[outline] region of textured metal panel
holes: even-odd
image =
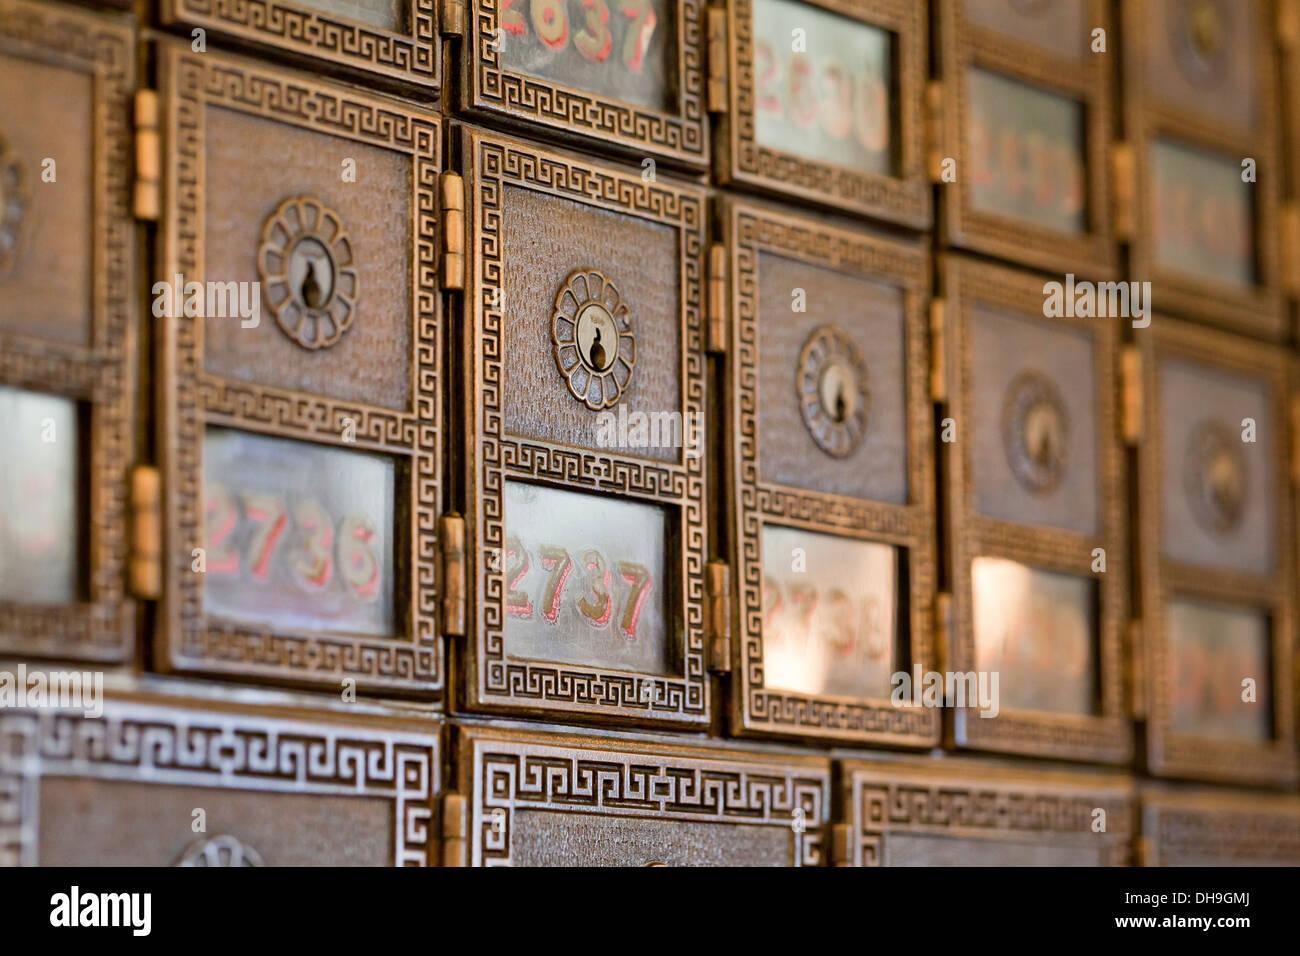
[[[352,679],[359,688],[436,695],[443,686],[441,641],[436,631],[436,533],[441,497],[441,301],[435,275],[440,125],[436,117],[388,100],[211,54],[195,55],[178,45],[160,44],[161,90],[167,115],[166,212],[160,232],[163,283],[195,283],[207,294],[198,314],[181,308],[181,289],[159,314],[163,388],[157,417],[166,502],[165,590],[157,636],[159,664],[167,669],[339,688]],[[205,568],[223,532],[246,536],[240,573],[333,561],[336,595],[376,601],[383,549],[392,549],[391,627],[310,626],[254,616],[223,621],[205,601]],[[322,503],[307,472],[250,475],[244,492],[271,496],[224,512],[199,497],[207,427],[219,426],[322,445],[316,454],[367,461],[378,455],[391,478],[388,526],[377,540],[373,522],[387,519],[364,501]],[[224,310],[212,311],[213,289],[229,285]],[[360,186],[365,183],[392,201],[386,206]],[[205,475],[229,484],[241,475]]]
[[[135,86],[133,26],[128,18],[93,15],[57,5],[5,0],[0,3],[0,85],[7,91],[0,105],[0,371],[0,386],[44,396],[60,408],[36,416],[6,416],[6,425],[24,430],[0,447],[0,471],[9,487],[2,522],[21,535],[38,521],[49,548],[64,555],[44,565],[48,581],[63,580],[59,593],[14,593],[19,580],[11,576],[0,603],[0,649],[21,654],[115,661],[134,653],[136,612],[126,592],[128,474],[135,455],[137,330],[134,237],[130,213],[131,97]],[[46,454],[62,462],[46,474],[31,471]],[[72,461],[78,470],[71,484],[58,472]],[[34,478],[46,488],[13,488]],[[33,443],[41,446],[40,458],[23,453]],[[66,581],[68,560],[74,561],[73,582]]]

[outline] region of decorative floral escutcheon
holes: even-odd
[[[570,273],[557,294],[551,324],[553,352],[557,366],[573,396],[594,410],[612,407],[622,398],[632,377],[636,359],[635,339],[629,310],[616,286],[597,270],[582,269]]]
[[[1057,489],[1064,474],[1069,423],[1063,400],[1054,382],[1038,371],[1025,371],[1016,376],[1007,390],[1003,408],[1003,437],[1008,462],[1015,477],[1026,490],[1033,494],[1045,494]]]
[[[175,865],[179,867],[259,867],[264,865],[262,857],[253,849],[232,836],[226,835],[218,835],[208,839],[198,840],[189,846]]]
[[[335,345],[355,321],[359,285],[349,237],[337,212],[312,196],[298,196],[283,201],[264,223],[258,255],[258,269],[264,294],[281,329],[298,344],[311,351]]]
[[[1177,62],[1188,79],[1197,85],[1210,85],[1221,81],[1228,65],[1228,43],[1226,33],[1230,29],[1232,20],[1221,7],[1219,0],[1183,0],[1179,15],[1172,18],[1170,39]]]
[[[796,377],[796,387],[803,420],[815,442],[827,454],[836,458],[845,458],[859,447],[866,433],[870,402],[865,361],[856,345],[845,332],[833,325],[823,325],[814,330],[801,350]]]
[[[1206,530],[1219,536],[1231,533],[1239,526],[1243,516],[1247,481],[1246,464],[1239,439],[1232,429],[1217,421],[1205,421],[1196,428],[1189,439],[1185,459],[1185,487],[1194,515]]]

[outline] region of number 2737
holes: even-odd
[[[596,548],[583,549],[576,559],[566,548],[543,544],[530,553],[517,536],[507,536],[505,552],[506,613],[516,618],[531,619],[537,614],[550,624],[557,624],[566,601],[577,611],[578,620],[594,628],[607,628],[614,619],[616,600],[613,571],[624,582],[621,613],[617,616],[618,626],[629,640],[635,640],[645,602],[653,587],[653,579],[648,568],[634,562],[620,561],[612,565]],[[531,589],[524,583],[530,579],[534,582]]]

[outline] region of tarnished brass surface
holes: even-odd
[[[849,830],[841,863],[858,866],[1123,866],[1131,861],[1130,840],[1136,829],[1134,787],[1126,777],[1059,773],[1028,774],[963,765],[929,765],[846,762],[840,786]]]
[[[195,0],[162,0],[159,13],[163,23],[213,32],[214,39],[227,37],[262,47],[272,56],[279,54],[302,59],[316,71],[359,72],[388,85],[410,84],[422,100],[436,95],[441,85],[442,65],[439,6],[436,0]]]
[[[61,4],[0,1],[0,199],[0,384],[7,406],[0,456],[0,487],[6,489],[0,519],[7,540],[0,596],[0,652],[111,662],[133,658],[137,641],[137,608],[126,592],[129,473],[136,451],[138,331],[135,291],[139,282],[130,207],[131,101],[136,84],[133,28],[130,18],[88,13]]]
[[[933,66],[941,84],[933,154],[941,166],[930,173],[940,184],[938,224],[945,244],[1056,272],[1074,272],[1093,279],[1113,276],[1120,265],[1112,213],[1111,146],[1114,133],[1115,35],[1105,0],[1065,0],[1049,4],[1018,3],[1007,0],[955,0],[936,5],[937,58]],[[1104,50],[1097,50],[1097,31],[1102,32]]]
[[[709,139],[704,119],[704,0],[486,0],[472,6],[458,54],[459,108],[488,123],[517,126],[532,133],[576,141],[586,150],[615,148],[626,155],[651,157],[699,169],[709,162]]]
[[[1118,318],[1048,317],[1045,281],[1032,274],[949,255],[941,264],[948,377],[943,413],[955,431],[941,445],[946,461],[948,558],[953,591],[954,627],[945,658],[948,671],[998,674],[1000,705],[995,715],[988,706],[958,707],[954,715],[956,743],[970,748],[1121,763],[1132,755],[1132,733],[1124,697],[1122,634],[1128,617],[1126,475],[1118,406]]]
[[[1141,864],[1147,866],[1295,866],[1300,864],[1300,810],[1294,798],[1236,793],[1165,790],[1147,785],[1141,791]]]
[[[434,264],[441,126],[436,116],[391,101],[256,64],[160,42],[160,94],[166,106],[166,212],[158,235],[165,282],[199,283],[207,298],[199,315],[154,306],[160,365],[161,466],[167,492],[164,595],[155,635],[157,666],[165,670],[234,675],[247,679],[438,696],[444,685],[435,567],[442,470],[441,307]],[[225,309],[214,313],[212,289],[228,284]],[[260,319],[244,315],[249,299],[261,308]]]
[[[462,780],[472,781],[469,865],[571,866],[576,865],[635,866],[813,866],[825,863],[823,832],[829,813],[830,763],[813,758],[756,757],[685,746],[645,744],[581,736],[467,729],[460,732],[458,772]]]
[[[923,100],[925,91],[926,5],[903,0],[730,0],[726,5],[727,98],[714,127],[715,171],[721,183],[781,195],[920,228],[930,225],[932,212],[924,165]]]
[[[705,723],[713,712],[706,663],[704,568],[708,550],[704,508],[704,194],[696,187],[570,156],[468,127],[457,128],[469,208],[466,333],[462,354],[467,386],[460,400],[466,428],[464,468],[468,483],[467,534],[478,557],[471,569],[472,638],[463,657],[462,700],[472,710],[539,713],[643,725]],[[595,329],[606,328],[597,356]]]
[[[1293,671],[1295,551],[1291,534],[1292,498],[1286,462],[1290,450],[1288,401],[1289,359],[1267,346],[1158,316],[1142,341],[1146,423],[1139,453],[1139,583],[1148,703],[1147,763],[1156,775],[1275,785],[1294,785],[1297,773]]]
[[[736,733],[923,745],[938,739],[940,714],[934,709],[898,706],[890,700],[892,674],[933,665],[931,603],[934,597],[932,426],[927,379],[913,370],[927,367],[925,256],[920,248],[735,201],[721,206],[724,236],[730,249],[731,302],[734,316],[723,405],[726,414],[727,524],[736,570],[735,602],[739,635],[733,642],[732,728]]]
[[[0,864],[75,865],[820,866],[1300,864],[1296,497],[1300,480],[1300,0],[0,0]]]
[[[1136,229],[1131,248],[1130,271],[1159,287],[1161,310],[1225,328],[1275,340],[1285,339],[1289,326],[1281,296],[1283,266],[1279,259],[1279,218],[1282,177],[1260,171],[1281,168],[1274,5],[1264,0],[1138,0],[1120,5],[1125,39],[1123,104],[1125,136],[1134,149],[1136,177]],[[1254,163],[1250,181],[1245,183],[1247,159]]]
[[[0,712],[0,733],[9,744],[0,759],[0,779],[11,793],[23,795],[6,818],[0,864],[67,866],[375,866],[436,865],[437,803],[443,780],[440,722],[211,702],[185,702],[158,693],[114,692],[102,701],[102,717],[66,711],[6,709]]]

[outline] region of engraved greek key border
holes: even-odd
[[[703,44],[701,22],[702,0],[670,0],[677,5],[679,34],[679,110],[674,114],[622,102],[503,69],[495,42],[498,28],[498,0],[478,0],[465,49],[475,53],[469,71],[471,106],[499,111],[566,132],[576,132],[629,147],[661,152],[697,165],[707,162],[709,145],[703,101],[704,80],[701,49]]]
[[[476,745],[479,784],[474,817],[476,858],[481,865],[510,865],[512,814],[522,808],[673,820],[683,822],[724,822],[792,828],[795,839],[795,866],[822,865],[822,833],[830,774],[816,775],[774,764],[751,765],[721,760],[542,746],[532,744],[489,741]],[[796,810],[803,810],[804,831],[793,827]]]
[[[1191,316],[1233,331],[1278,340],[1287,337],[1288,314],[1280,283],[1285,264],[1281,260],[1279,217],[1282,176],[1263,174],[1252,188],[1258,194],[1253,209],[1256,268],[1264,278],[1243,291],[1214,282],[1200,282],[1188,274],[1161,268],[1155,255],[1154,198],[1150,171],[1152,142],[1164,136],[1232,158],[1252,156],[1261,170],[1280,170],[1282,112],[1279,102],[1273,5],[1259,1],[1246,15],[1254,38],[1258,128],[1254,130],[1212,120],[1193,111],[1163,102],[1156,96],[1143,96],[1139,82],[1126,83],[1122,118],[1135,154],[1135,232],[1130,242],[1130,273],[1150,280],[1159,292],[1157,307],[1161,312]],[[1130,0],[1119,7],[1125,35],[1142,36],[1144,9],[1150,0]],[[1143,42],[1125,45],[1124,68],[1128,76],[1140,77],[1140,56],[1146,51]]]
[[[970,563],[976,557],[987,554],[1005,556],[1069,574],[1097,577],[1090,572],[1092,547],[1105,547],[1109,571],[1097,581],[1099,607],[1097,645],[1101,714],[1036,716],[1031,711],[1009,712],[989,721],[975,716],[973,710],[963,716],[967,747],[1047,756],[1066,753],[1080,759],[1119,763],[1132,757],[1132,733],[1125,707],[1123,642],[1129,607],[1126,584],[1128,546],[1126,465],[1119,430],[1116,386],[1119,334],[1114,321],[1092,320],[1082,325],[1068,319],[1042,319],[1042,279],[1035,274],[1008,267],[993,266],[959,256],[949,256],[943,268],[949,323],[949,355],[955,357],[948,414],[954,417],[959,428],[972,419],[973,389],[970,325],[972,310],[980,303],[1025,317],[1027,322],[1092,331],[1099,406],[1097,425],[1098,526],[1094,534],[1079,534],[1048,526],[1030,526],[983,517],[975,506],[973,442],[961,442],[950,455],[949,482],[945,492],[955,527],[949,537],[953,568],[954,638],[947,665],[958,672],[974,668],[974,642]]]
[[[1177,865],[1179,855],[1192,856],[1191,862],[1201,862],[1208,857],[1215,859],[1215,865],[1234,863],[1253,865],[1268,863],[1300,865],[1300,814],[1249,810],[1245,808],[1224,810],[1146,806],[1145,815],[1148,822],[1154,817],[1154,826],[1149,827],[1158,865]]]
[[[1078,272],[1093,278],[1109,278],[1116,273],[1119,254],[1113,228],[1110,160],[1113,122],[1112,73],[1103,58],[1087,54],[1075,62],[1064,61],[1057,54],[970,23],[962,4],[942,5],[940,21],[940,55],[947,93],[954,103],[947,113],[944,137],[959,169],[970,169],[966,132],[971,111],[968,77],[971,67],[987,68],[1021,83],[1084,105],[1086,129],[1083,146],[1086,165],[1088,226],[1075,236],[977,209],[963,179],[948,197],[951,201],[945,229],[953,244],[978,250],[1049,271]],[[1111,25],[1106,0],[1084,0],[1089,23],[1109,30]]]
[[[831,737],[883,737],[894,743],[926,745],[937,741],[941,716],[933,709],[894,707],[891,702],[803,695],[765,688],[763,671],[761,531],[765,519],[805,525],[820,530],[871,535],[903,547],[909,558],[912,654],[927,665],[932,655],[929,595],[935,587],[932,519],[926,519],[925,491],[919,504],[896,506],[768,484],[759,480],[758,447],[758,254],[762,250],[860,274],[883,274],[921,289],[928,278],[922,255],[862,237],[738,207],[732,214],[736,322],[732,384],[737,396],[734,415],[736,470],[734,484],[739,520],[740,609],[744,635],[740,653],[743,720],[748,726],[780,733],[818,732]],[[913,489],[930,488],[929,433],[908,414],[908,446],[927,441],[921,456],[908,455],[908,482]],[[929,367],[925,342],[909,306],[906,349],[909,369]],[[930,406],[922,385],[914,381],[907,387],[909,408]]]
[[[394,802],[393,865],[430,865],[436,837],[433,823],[440,782],[439,745],[436,736],[300,721],[110,701],[100,719],[55,711],[6,711],[0,715],[0,864],[38,863],[36,789],[41,777],[58,776],[291,793],[310,793],[383,798]]]
[[[169,595],[176,605],[167,622],[180,632],[165,634],[174,667],[276,680],[331,682],[341,676],[358,677],[366,687],[437,693],[442,687],[441,641],[436,632],[436,570],[440,475],[440,354],[437,267],[439,128],[437,120],[349,90],[237,65],[206,54],[200,61],[171,46],[164,57],[170,141],[174,144],[168,183],[175,199],[168,204],[165,238],[168,271],[201,278],[203,260],[204,111],[210,102],[321,132],[353,138],[412,156],[414,283],[412,310],[416,331],[412,408],[404,411],[371,408],[339,400],[217,378],[203,371],[201,332],[196,322],[173,320],[165,338],[175,357],[164,420],[175,424],[175,457],[169,471],[168,527],[176,529],[181,543],[170,542]],[[355,413],[360,446],[411,458],[410,510],[413,516],[407,577],[411,610],[410,638],[283,634],[206,620],[199,579],[189,571],[189,553],[201,543],[200,483],[203,434],[207,424],[249,425],[290,438],[321,439],[325,427]]]
[[[134,225],[129,206],[132,139],[128,121],[134,84],[133,41],[129,26],[120,18],[108,19],[72,10],[11,0],[0,0],[0,47],[91,74],[93,89],[94,166],[92,176],[96,253],[93,273],[92,346],[74,349],[12,335],[0,335],[0,381],[85,400],[89,405],[90,456],[84,467],[91,479],[85,517],[90,523],[89,598],[70,608],[0,603],[0,648],[22,653],[108,661],[123,660],[132,654],[134,608],[125,591],[127,474],[133,458],[132,405],[134,399],[133,276]]]
[[[404,5],[410,12],[410,27],[404,32],[389,31],[298,4],[264,0],[163,0],[163,20],[191,22],[276,47],[427,86],[437,86],[440,80],[441,42],[436,30],[436,0],[408,0]]]
[[[1130,861],[1129,843],[1134,824],[1132,803],[1114,794],[1039,790],[1030,780],[1019,786],[978,782],[964,784],[960,781],[924,782],[914,780],[884,781],[855,777],[851,787],[859,866],[883,866],[886,841],[891,833],[900,831],[957,837],[977,834],[1006,836],[1040,834],[1064,837],[1083,836],[1104,841],[1103,859],[1107,865],[1124,866]],[[1106,828],[1103,836],[1093,832],[1094,810],[1105,810]]]
[[[502,200],[506,184],[533,189],[624,214],[632,214],[671,226],[679,232],[683,311],[682,337],[686,361],[684,410],[702,420],[704,405],[703,334],[701,324],[701,265],[704,209],[702,199],[687,193],[510,143],[474,137],[470,142],[476,194],[472,205],[478,218],[475,290],[481,294],[474,394],[479,481],[478,532],[482,549],[504,547],[504,486],[508,476],[541,477],[608,491],[624,491],[680,508],[684,615],[684,677],[633,676],[603,669],[507,660],[504,644],[504,574],[502,569],[482,568],[476,691],[483,701],[516,706],[534,701],[551,709],[634,716],[701,720],[708,711],[708,679],[705,671],[703,621],[705,533],[703,461],[685,455],[681,464],[660,464],[617,455],[564,448],[505,436],[503,402],[504,316],[493,304],[502,288]],[[654,696],[646,701],[637,692],[649,682]]]
[[[898,115],[903,166],[897,175],[875,175],[803,158],[756,144],[753,14],[753,0],[732,0],[729,82],[732,114],[725,118],[735,170],[744,178],[760,180],[767,189],[791,192],[836,207],[846,206],[913,226],[929,226],[931,214],[930,191],[923,164],[922,88],[926,80],[926,18],[922,7],[904,0],[844,0],[814,3],[844,16],[867,15],[865,22],[898,34],[902,62],[898,70],[901,103]]]
[[[1162,555],[1162,509],[1144,506],[1138,517],[1140,604],[1148,610],[1143,619],[1149,711],[1147,730],[1148,760],[1154,774],[1214,780],[1293,783],[1297,776],[1294,697],[1292,684],[1295,617],[1293,590],[1295,560],[1291,550],[1279,544],[1276,570],[1271,575],[1255,576],[1256,587],[1274,591],[1275,599],[1264,602],[1273,620],[1272,660],[1275,739],[1262,743],[1195,738],[1175,733],[1171,723],[1172,669],[1163,615],[1178,590],[1197,593],[1177,580],[1174,566]],[[1163,501],[1164,452],[1160,441],[1159,364],[1166,358],[1185,359],[1245,377],[1264,381],[1270,389],[1274,418],[1284,433],[1289,429],[1287,363],[1271,346],[1222,331],[1182,323],[1157,313],[1143,343],[1144,441],[1139,449],[1137,499],[1144,503]],[[1288,475],[1289,439],[1284,435],[1276,440],[1273,483],[1278,527],[1291,527],[1292,500]]]

